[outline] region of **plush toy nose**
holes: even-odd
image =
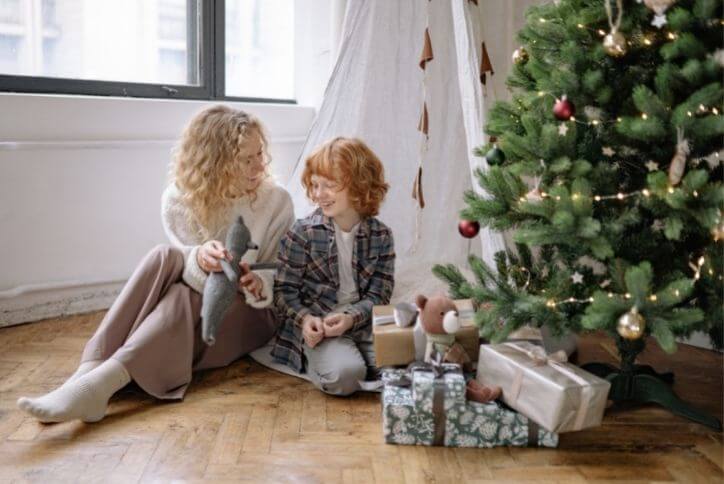
[[[258,249],[259,248],[258,245],[250,241],[247,245],[247,249],[252,250]]]
[[[461,325],[459,320],[457,311],[448,311],[443,318],[443,328],[447,334],[454,334],[459,330]]]

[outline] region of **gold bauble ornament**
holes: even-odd
[[[520,47],[515,50],[512,56],[512,60],[514,64],[526,64],[529,59],[529,55],[527,51],[524,47]]]
[[[637,308],[633,307],[630,311],[622,315],[618,320],[616,329],[619,335],[623,338],[629,340],[635,340],[641,338],[644,333],[646,325],[645,320],[639,313]]]
[[[653,11],[658,15],[662,14],[677,1],[675,0],[643,0],[643,2],[647,8]]]
[[[617,31],[613,31],[604,37],[603,43],[604,49],[609,56],[614,57],[623,57],[627,52],[627,42],[624,35]]]

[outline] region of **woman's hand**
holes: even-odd
[[[331,314],[326,317],[323,322],[324,330],[324,337],[335,337],[340,336],[352,328],[354,322],[352,315],[341,313],[334,313],[336,314]]]
[[[223,244],[216,240],[210,240],[201,245],[198,250],[196,256],[199,267],[207,273],[223,271],[219,261],[223,259],[231,261],[232,257],[228,250],[226,250]]]
[[[256,299],[258,301],[264,299],[263,287],[263,283],[260,277],[249,269],[249,265],[244,262],[239,263],[242,275],[239,281],[239,288],[246,288]]]
[[[302,324],[302,331],[305,342],[310,348],[314,348],[325,337],[322,320],[318,317],[309,314],[304,317]]]

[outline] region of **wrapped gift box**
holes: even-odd
[[[409,445],[443,445],[451,447],[539,446],[556,447],[558,443],[558,435],[547,431],[518,413],[494,403],[465,402],[465,381],[457,365],[448,365],[457,367],[457,371],[449,371],[436,377],[434,371],[411,371],[392,369],[385,370],[382,377],[385,384],[382,397],[383,411],[383,432],[387,443]]]
[[[546,354],[544,349],[528,342],[510,342],[495,345],[481,345],[478,363],[477,380],[486,385],[496,385],[502,388],[502,399],[508,405],[550,431],[560,433],[580,430],[601,424],[611,383],[564,361],[566,355],[562,352],[552,356]]]
[[[417,360],[421,360],[425,345],[424,333],[418,328],[416,341],[416,328],[412,326],[402,328],[393,323],[393,306],[373,306],[373,332],[376,363],[377,367],[406,365]],[[474,313],[471,300],[456,300],[455,304],[458,310],[461,327],[455,338],[461,344],[473,361],[477,361],[479,350],[479,332],[473,321]]]
[[[510,333],[506,341],[528,341],[543,347],[549,353],[554,353],[561,350],[565,351],[568,357],[577,351],[578,339],[576,335],[572,333],[568,333],[560,336],[556,336],[545,326],[541,328],[530,326],[524,326]]]

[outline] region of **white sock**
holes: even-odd
[[[89,361],[81,362],[76,371],[65,381],[64,385],[82,376],[101,365],[103,362],[103,360],[93,360]]]
[[[130,381],[130,377],[124,366],[119,362],[111,358],[102,363],[98,367],[75,379],[67,382],[57,389],[45,395],[35,398],[21,397],[17,403],[18,407],[32,415],[42,422],[60,422],[78,419],[88,422],[96,422],[102,419],[105,415],[110,397]]]

